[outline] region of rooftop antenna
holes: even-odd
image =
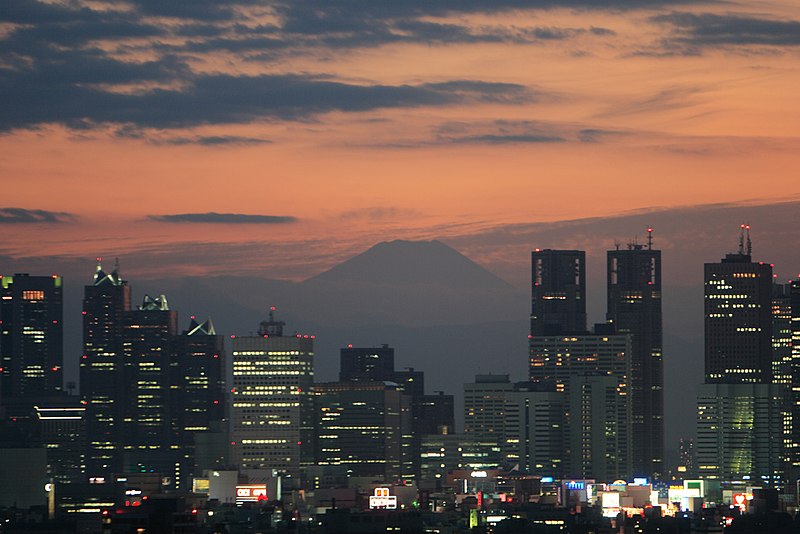
[[[653,233],[653,229],[654,228],[650,227],[648,229],[647,227],[648,237],[648,250],[652,250],[652,242],[653,238],[652,233]]]
[[[746,253],[749,257],[750,256],[752,251],[752,246],[750,236],[750,225],[746,223],[745,227],[746,233]]]
[[[739,245],[738,250],[738,254],[743,255],[744,253],[744,234],[745,224],[741,224],[740,227]]]
[[[614,244],[616,250],[620,250],[621,242],[615,239]]]

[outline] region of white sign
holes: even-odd
[[[397,509],[397,497],[389,494],[389,488],[375,488],[373,496],[370,496],[369,502],[370,509]]]

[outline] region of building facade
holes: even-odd
[[[659,478],[664,472],[664,396],[661,258],[661,251],[652,249],[652,230],[649,229],[648,245],[632,243],[625,249],[607,251],[607,321],[612,322],[618,334],[630,334],[632,339],[631,366],[629,377],[629,393],[631,401],[632,441],[632,458],[634,475]]]
[[[233,339],[233,385],[231,397],[231,461],[242,470],[267,470],[300,480],[303,469],[312,463],[314,458],[314,429],[313,382],[314,336],[305,334],[283,335],[284,322],[274,320],[274,308],[270,312],[268,321],[262,322],[257,336],[238,336]]]

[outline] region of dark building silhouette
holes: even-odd
[[[350,381],[394,381],[394,348],[385,344],[380,347],[354,347],[350,346],[340,349],[340,371],[339,380],[343,382]]]
[[[173,353],[172,344],[177,328],[177,313],[169,308],[165,295],[154,298],[146,295],[139,307],[124,314],[122,332],[123,336],[124,382],[122,396],[122,430],[121,441],[124,451],[124,471],[160,473],[165,476],[172,476],[179,461],[177,448],[178,440],[172,417]],[[176,472],[174,483],[179,486],[181,478]]]
[[[199,469],[213,467],[208,465],[198,465],[195,453],[198,434],[217,433],[226,416],[225,354],[223,337],[217,334],[210,319],[200,324],[192,317],[188,329],[174,339],[175,356],[177,365],[173,366],[171,410],[173,424],[180,436],[180,445],[186,467],[193,474],[200,475]],[[206,442],[204,435],[199,441]]]
[[[80,403],[76,396],[58,401],[38,403],[34,408],[36,419],[35,429],[38,443],[45,448],[46,453],[48,477],[56,484],[56,488],[65,484],[79,484],[86,481],[86,467],[85,463],[86,449],[85,406]]]
[[[63,312],[62,279],[59,275],[45,276],[33,276],[26,274],[16,274],[12,276],[0,276],[0,405],[15,413],[19,411],[29,414],[35,399],[60,394],[62,390],[63,370],[63,329],[62,320]]]
[[[699,476],[729,480],[748,478],[776,488],[781,488],[786,467],[785,456],[791,433],[786,424],[790,410],[786,403],[790,391],[781,375],[780,365],[773,367],[773,273],[771,264],[752,262],[749,226],[741,225],[738,253],[728,254],[718,263],[705,263],[705,305],[705,383],[698,388],[696,456]]]
[[[315,399],[318,421],[317,464],[346,466],[349,476],[364,477],[378,477],[386,481],[395,481],[403,475],[403,468],[405,435],[409,433],[410,423],[408,406],[411,400],[392,382],[361,381],[349,382],[319,383],[315,385]]]
[[[80,362],[80,385],[81,397],[86,407],[87,454],[87,476],[92,477],[107,477],[122,470],[121,426],[122,422],[122,401],[125,385],[123,379],[123,320],[131,308],[131,289],[121,277],[118,263],[111,273],[105,273],[99,260],[93,283],[84,287],[83,312],[83,352]]]
[[[418,403],[416,408],[419,421],[419,432],[422,435],[433,434],[446,434],[455,432],[454,417],[454,399],[453,395],[446,395],[444,392],[440,391],[433,394],[424,395]]]
[[[586,313],[585,251],[567,250],[536,249],[532,254],[532,289],[531,336],[537,336],[586,331],[587,322]]]
[[[729,254],[718,263],[706,263],[704,271],[705,303],[705,383],[770,383],[772,378],[772,274],[773,268],[769,263],[751,261],[749,244],[746,249],[740,246],[739,253]]]
[[[652,250],[652,229],[648,229],[648,245],[632,243],[627,248],[607,251],[607,320],[613,323],[618,334],[632,334],[631,368],[632,456],[634,474],[659,478],[664,472],[664,419],[663,330],[661,290],[661,250]]]

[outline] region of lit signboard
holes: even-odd
[[[568,490],[584,490],[585,488],[585,481],[568,481],[564,483]]]
[[[472,471],[471,473],[471,477],[474,478],[484,478],[488,477],[488,473],[485,471]]]
[[[369,505],[370,509],[397,509],[397,497],[389,494],[389,488],[375,488],[373,496],[370,496],[369,501]]]
[[[267,500],[267,491],[266,484],[248,484],[244,485],[236,485],[236,503],[255,502]]]

